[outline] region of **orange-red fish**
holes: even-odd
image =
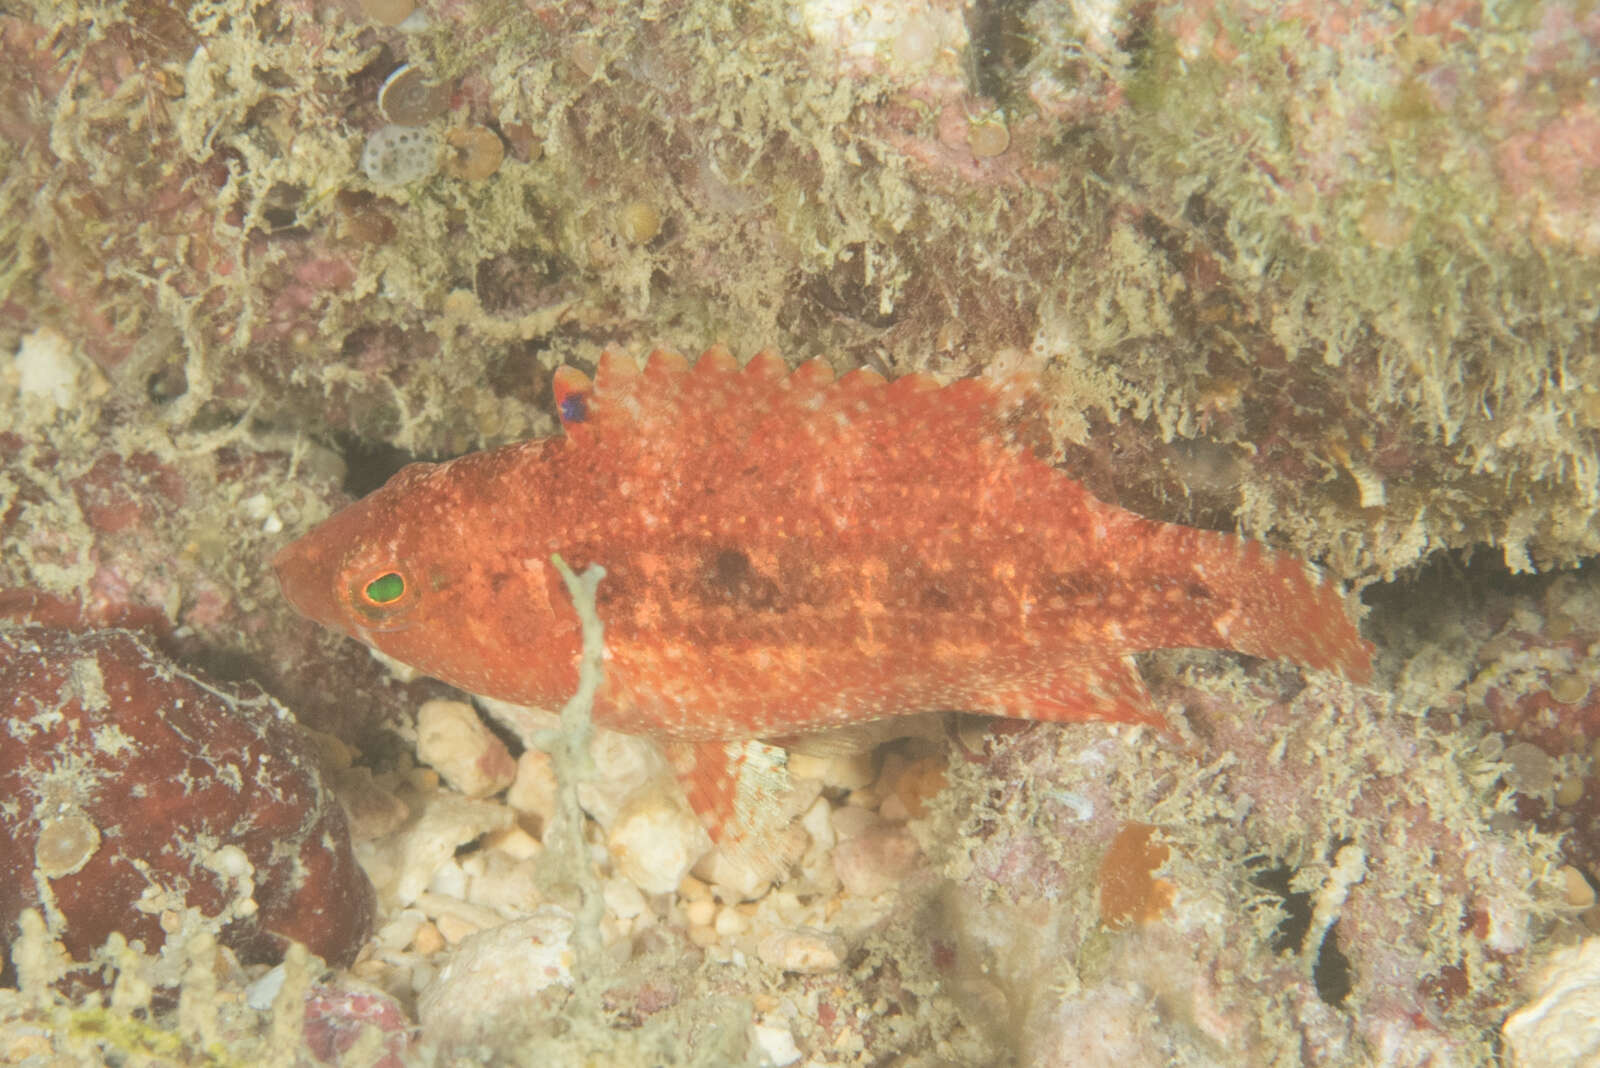
[[[791,372],[774,354],[759,354],[743,367],[719,346],[694,362],[658,350],[642,370],[628,357],[606,353],[593,379],[565,366],[553,378],[563,436],[522,442],[435,464],[414,464],[281,551],[273,561],[284,593],[300,612],[464,690],[532,706],[557,707],[575,690],[581,645],[578,620],[550,556],[606,568],[596,602],[606,628],[605,679],[593,712],[599,725],[676,742],[692,799],[715,830],[736,816],[740,744],[932,710],[961,710],[1034,720],[1157,720],[1130,653],[1172,647],[1223,648],[1367,679],[1372,649],[1349,619],[1341,593],[1301,562],[1235,536],[1153,521],[1102,502],[1036,454],[1029,434],[1039,405],[1022,384],[968,378],[943,387],[924,375],[886,381],[862,370],[838,378],[814,360]]]

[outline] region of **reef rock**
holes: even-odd
[[[0,629],[0,695],[4,695],[6,740],[0,747],[0,892],[0,953],[9,954],[23,910],[40,909],[51,921],[51,933],[78,962],[86,962],[114,931],[154,952],[172,931],[199,922],[246,961],[276,960],[290,938],[333,963],[349,964],[369,930],[374,905],[372,887],[352,856],[344,813],[321,781],[312,750],[283,707],[262,693],[234,693],[181,670],[132,631],[111,629],[82,632],[27,626]]]

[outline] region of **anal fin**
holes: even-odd
[[[716,848],[692,869],[696,875],[719,888],[718,892],[751,901],[769,886],[784,879],[800,859],[810,839],[794,821],[817,797],[821,784],[791,780],[785,750],[758,740],[696,743],[672,742],[663,746],[690,803],[706,827]]]
[[[785,750],[754,739],[745,741],[671,742],[665,744],[666,753],[694,811],[700,816],[712,838],[718,845],[780,829],[795,815],[784,802],[791,789]]]
[[[1165,726],[1165,721],[1156,708],[1132,658],[1125,656],[1076,662],[1018,674],[1013,679],[988,691],[988,700],[980,702],[971,710],[999,716],[1035,721],[1056,722],[1111,721]]]

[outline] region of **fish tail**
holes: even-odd
[[[1169,633],[1151,647],[1187,645],[1231,649],[1254,656],[1288,659],[1308,668],[1337,672],[1360,684],[1371,680],[1373,645],[1361,636],[1340,586],[1313,565],[1291,555],[1273,551],[1257,541],[1235,535],[1144,520],[1153,528],[1135,543],[1142,546],[1140,565],[1151,573],[1140,586],[1169,601],[1178,634]]]

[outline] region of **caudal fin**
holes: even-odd
[[[1126,565],[1131,586],[1147,591],[1141,599],[1144,610],[1123,627],[1141,648],[1194,647],[1228,649],[1260,657],[1289,660],[1307,668],[1337,672],[1360,684],[1371,680],[1373,645],[1360,636],[1339,586],[1299,559],[1271,551],[1258,542],[1233,535],[1141,520],[1147,526],[1135,543],[1140,549]]]

